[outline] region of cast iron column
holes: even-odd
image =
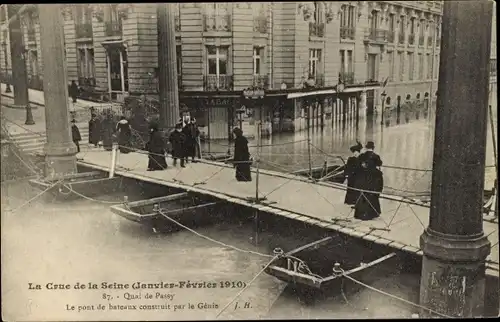
[[[44,148],[46,155],[46,178],[51,179],[68,174],[76,173],[76,155],[77,149],[71,138],[68,101],[67,74],[66,62],[64,56],[64,43],[62,9],[60,4],[38,4],[38,10],[39,10],[41,46],[44,70],[44,75],[43,79],[46,127],[47,142]]]
[[[10,107],[17,108],[26,108],[26,116],[25,125],[31,125],[35,124],[29,103],[27,73],[25,57],[26,53],[24,46],[23,35],[21,24],[21,18],[18,13],[22,5],[7,4],[8,18],[18,16],[10,22],[9,29],[9,33],[11,53],[12,74],[14,91],[14,104]]]
[[[436,119],[432,182],[432,194],[429,225],[420,238],[421,247],[424,253],[420,289],[420,305],[454,317],[477,317],[483,315],[485,285],[485,260],[490,252],[490,244],[483,232],[483,221],[482,216],[487,126],[487,116],[492,10],[492,1],[480,0],[471,2],[467,1],[444,1],[438,91],[438,105]],[[428,311],[422,310],[421,314],[428,315]]]
[[[160,126],[165,129],[173,129],[180,116],[179,111],[179,105],[176,54],[175,27],[175,3],[159,3],[157,6],[158,45],[159,79],[160,115]]]

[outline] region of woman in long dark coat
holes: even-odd
[[[183,133],[185,134],[186,140],[185,145],[186,153],[186,157],[191,157],[193,163],[194,161],[195,163],[195,159],[197,148],[197,137],[199,136],[200,132],[197,126],[196,125],[196,121],[193,117],[190,122],[185,125],[183,129]]]
[[[147,171],[163,170],[167,168],[167,165],[165,155],[166,150],[165,147],[165,142],[164,138],[162,134],[158,129],[158,124],[150,124],[150,139],[146,145],[146,150],[149,152],[148,157],[148,164]]]
[[[119,148],[120,152],[126,154],[130,152],[130,141],[132,133],[131,132],[131,128],[129,123],[125,117],[121,116],[120,120],[117,125],[116,128],[117,133],[118,131],[118,140]]]
[[[80,148],[79,141],[81,141],[81,135],[78,127],[76,124],[75,118],[74,120],[73,118],[71,122],[72,124],[71,128],[72,134],[72,140],[76,146],[77,147],[77,151],[78,153],[80,152]]]
[[[248,147],[248,140],[243,135],[242,130],[238,128],[234,128],[233,132],[235,136],[234,155],[233,161],[236,172],[236,181],[252,181],[251,176],[251,168],[250,155]]]
[[[182,123],[177,123],[174,131],[169,135],[169,140],[172,146],[172,150],[173,164],[175,167],[177,164],[177,159],[180,159],[180,166],[185,168],[185,136],[182,130],[183,126]]]
[[[101,128],[101,123],[96,114],[91,114],[91,119],[89,122],[89,144],[93,144],[96,148],[97,147],[100,140]]]
[[[380,216],[381,212],[381,207],[380,205],[379,196],[383,189],[383,174],[376,166],[377,159],[369,158],[365,159],[361,158],[362,167],[358,177],[359,182],[361,183],[359,187],[363,190],[359,199],[355,206],[355,211],[354,218],[362,220],[370,220]]]
[[[357,180],[357,176],[359,173],[361,168],[361,164],[358,157],[363,145],[358,144],[349,148],[353,155],[349,157],[346,163],[344,173],[347,177],[347,189],[344,203],[350,205],[355,205],[361,193],[357,190],[351,189],[353,188],[357,189],[359,185],[359,180]]]
[[[101,129],[102,143],[105,150],[110,151],[112,150],[113,140],[113,135],[115,131],[114,123],[112,117],[112,115],[108,113],[105,117],[101,124]]]

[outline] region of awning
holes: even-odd
[[[377,89],[381,87],[380,85],[375,86],[371,85],[373,86],[362,87],[360,86],[356,87],[346,88],[341,92],[344,93],[350,93],[362,91]]]
[[[290,93],[287,96],[288,99],[304,97],[311,96],[319,95],[332,94],[336,93],[338,92],[334,89],[330,89],[326,90],[321,90],[309,92]]]

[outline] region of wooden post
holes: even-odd
[[[112,156],[111,161],[109,174],[109,178],[113,178],[114,177],[117,161],[118,144],[114,142],[113,141],[112,150]]]
[[[175,26],[175,3],[158,3],[157,6],[158,45],[159,81],[160,111],[160,122],[161,126],[164,130],[174,128],[179,116],[179,100],[176,55]]]
[[[489,70],[493,1],[479,0],[474,2],[464,1],[444,1],[437,105],[436,118],[430,213],[429,224],[420,238],[420,245],[423,252],[422,273],[420,287],[420,305],[452,317],[472,318],[482,316],[484,312],[485,276],[485,261],[490,252],[491,245],[483,231],[483,196],[486,146]],[[421,313],[426,316],[433,315],[423,308]]]
[[[125,91],[125,86],[124,71],[124,67],[123,52],[120,48],[119,53],[120,68],[121,86],[121,94],[124,95]]]
[[[67,74],[66,61],[64,58],[64,47],[63,20],[61,6],[60,4],[38,4],[39,11],[41,46],[44,70],[43,84],[44,86],[44,97],[45,113],[47,142],[44,148],[46,155],[46,178],[53,179],[77,172],[76,161],[76,155],[77,149],[72,140],[69,122]]]
[[[307,135],[308,153],[308,158],[309,172],[309,176],[312,180],[312,169],[311,152],[311,148],[310,129],[310,113],[311,107],[309,103],[307,109],[308,109],[307,118]]]
[[[14,92],[14,104],[10,106],[17,108],[24,108],[26,111],[25,125],[35,125],[29,101],[27,72],[26,63],[26,50],[23,37],[23,30],[21,24],[21,18],[19,13],[20,9],[23,5],[15,4],[8,4],[7,7],[9,22],[9,36],[11,52],[12,76]]]

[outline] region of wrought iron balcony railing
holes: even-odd
[[[254,19],[254,31],[257,32],[263,33],[267,33],[267,18],[265,17],[259,17]]]
[[[181,30],[181,26],[180,17],[179,15],[175,15],[174,17],[175,23],[175,30],[176,32],[180,32]]]
[[[106,36],[122,36],[122,25],[121,21],[107,21],[105,25],[105,32]]]
[[[31,42],[35,42],[36,40],[36,33],[34,29],[29,29],[27,33],[28,41]]]
[[[387,41],[390,43],[394,43],[395,39],[395,32],[393,31],[388,31],[387,34]]]
[[[376,29],[369,28],[366,33],[365,36],[365,40],[368,40],[376,42],[387,42],[388,40],[388,30]]]
[[[339,81],[344,84],[354,84],[354,72],[340,72],[339,75]]]
[[[399,33],[398,38],[398,43],[400,44],[404,44],[405,42],[405,34],[403,33]]]
[[[419,46],[424,46],[425,36],[419,36]]]
[[[413,34],[409,34],[408,41],[409,45],[414,45],[415,43],[415,35]]]
[[[204,78],[204,90],[209,91],[215,91],[232,90],[233,88],[233,76],[231,75],[205,75]]]
[[[340,28],[340,35],[341,39],[349,39],[354,40],[355,33],[355,29],[354,27],[342,26]]]
[[[325,25],[324,23],[318,23],[310,22],[309,25],[309,36],[320,37],[324,37],[324,33]]]
[[[226,32],[231,31],[231,15],[227,14],[228,15],[209,15],[205,14],[203,19],[204,25],[204,31],[219,31]]]
[[[92,38],[92,24],[90,23],[80,23],[75,25],[76,31],[76,37],[79,38]]]
[[[268,80],[268,76],[266,75],[253,75],[253,85],[254,87],[263,88],[267,88],[269,83]]]
[[[94,87],[96,86],[96,82],[95,78],[87,77],[80,77],[79,76],[78,81],[79,86],[87,86]]]

